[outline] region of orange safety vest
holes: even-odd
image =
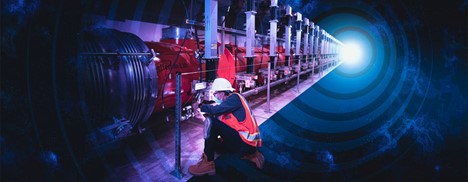
[[[236,117],[234,116],[232,112],[219,116],[219,120],[237,131],[244,142],[254,147],[261,147],[261,143],[262,145],[259,129],[257,123],[255,119],[251,113],[250,109],[247,104],[243,97],[239,94],[237,93],[233,93],[238,95],[241,100],[241,102],[246,112],[246,116],[244,121],[238,121]]]

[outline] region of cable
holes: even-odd
[[[162,91],[162,103],[163,105],[164,106],[164,92],[165,86],[169,77],[171,74],[173,69],[177,62],[183,47],[187,38],[189,30],[188,32],[187,30],[185,35],[184,40],[180,46],[179,52],[178,53],[174,61],[174,62],[171,67],[168,75],[165,80],[162,89],[161,87]],[[163,109],[165,108],[163,107]]]
[[[186,5],[185,6],[185,1],[183,0],[181,0],[184,8],[185,9],[186,19],[186,20],[189,19],[188,11]]]
[[[164,109],[164,92],[166,84],[168,79],[172,73],[172,71],[175,66],[177,62],[183,47],[186,41],[189,32],[187,29],[185,36],[184,35],[184,40],[180,46],[179,52],[178,53],[174,61],[174,62],[171,67],[168,75],[165,80],[163,84],[163,86],[160,91],[162,91],[162,92],[161,96],[163,109]],[[189,18],[188,13],[187,7],[186,6],[184,0],[181,0],[185,11],[186,19],[188,19]],[[198,42],[197,43],[198,45]]]
[[[226,12],[224,17],[228,17],[227,16],[227,15],[230,11],[230,6],[228,6],[228,8]],[[225,22],[226,18],[224,18],[222,22],[221,21],[221,25]]]

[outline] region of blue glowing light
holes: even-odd
[[[360,65],[363,57],[363,51],[361,45],[355,42],[348,42],[343,44],[345,44],[345,45],[340,55],[341,60],[345,63],[344,64],[351,66],[356,66]]]

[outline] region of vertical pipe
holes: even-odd
[[[313,57],[312,59],[314,53],[313,52],[314,38],[315,34],[314,36],[315,27],[314,22],[311,22],[310,20],[310,26],[309,24],[310,30],[310,36],[309,45],[310,43],[309,48],[309,54],[311,58],[312,62],[313,61]]]
[[[290,66],[290,52],[291,46],[290,48],[291,42],[291,29],[292,13],[292,9],[290,6],[286,6],[286,11],[287,23],[285,29],[285,66],[288,67]]]
[[[301,42],[302,26],[302,14],[298,12],[296,12],[296,47],[295,46],[296,52],[296,63],[299,69],[298,72],[300,72],[300,70],[301,58],[300,60],[301,55],[300,50],[301,46]]]
[[[207,59],[211,59],[218,58],[217,41],[217,24],[218,8],[218,4],[217,0],[205,0],[205,53],[205,58]]]
[[[270,64],[271,69],[275,70],[276,68],[275,69],[276,64],[275,63],[276,49],[277,45],[276,46],[277,40],[277,24],[278,20],[277,19],[278,13],[278,9],[277,0],[271,0],[270,12],[271,16],[270,24],[270,55],[269,53],[270,59]]]
[[[316,58],[316,61],[319,61],[318,54],[319,39],[320,35],[319,37],[320,33],[320,28],[317,24],[315,27],[315,34],[314,49],[314,54]]]
[[[213,81],[216,77],[216,71],[218,66],[218,62],[219,56],[218,58],[217,39],[217,30],[218,4],[218,0],[205,0],[205,52],[204,59],[206,59],[206,70],[207,68],[206,77],[206,81]]]
[[[302,25],[302,17],[301,13],[297,12],[296,13],[296,55],[295,57],[296,61],[297,77],[297,91],[300,92],[299,89],[300,76],[301,68],[301,55],[300,51],[301,43]]]
[[[314,40],[314,54],[315,64],[313,64],[317,66],[318,69],[320,63],[319,60],[317,52],[318,52],[318,44],[319,30],[319,26],[317,25],[315,25],[314,30],[314,35],[315,33]]]
[[[176,76],[176,108],[175,115],[176,113],[175,132],[175,168],[172,174],[179,179],[181,179],[183,175],[181,171],[180,163],[181,153],[181,133],[180,129],[181,111],[181,73],[177,71]]]
[[[271,70],[271,64],[268,64],[268,70],[267,85],[267,108],[266,112],[269,113],[270,113],[270,88],[271,90],[270,86]],[[274,57],[273,58],[274,60]]]
[[[309,48],[309,60],[311,61],[312,65],[312,71],[311,73],[312,77],[312,81],[313,79],[315,63],[314,52],[313,54],[314,36],[315,26],[314,22],[310,21],[309,30],[310,28],[310,38],[309,45],[310,43]]]
[[[324,35],[325,31],[323,29],[320,31],[319,46],[320,44],[318,53],[320,60],[325,60],[324,57],[325,59],[324,50]],[[323,70],[324,64],[322,64],[320,66],[320,70],[319,70],[321,77],[323,74]]]
[[[222,23],[223,21],[222,26],[221,37],[221,41],[220,52],[219,54],[221,54],[219,55],[224,54],[225,46],[224,40],[225,36],[225,16],[220,17],[222,18]]]
[[[255,2],[254,0],[247,0],[247,4],[246,19],[246,47],[247,67],[247,73],[253,73],[254,71],[254,60],[253,62],[254,54],[253,50],[255,38],[255,14],[256,14],[254,6]]]
[[[303,61],[304,59],[307,66],[308,66],[309,59],[308,61],[309,55],[309,20],[308,18],[304,18],[304,28],[305,32],[304,37],[304,42],[303,57]]]
[[[236,69],[237,67],[237,36],[238,35],[234,34],[234,44],[233,49],[234,57],[235,59],[234,58],[235,64]]]

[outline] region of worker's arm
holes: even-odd
[[[230,96],[224,101],[221,104],[217,105],[207,105],[205,104],[200,107],[201,111],[212,115],[219,116],[219,115],[227,113],[232,112],[237,109],[242,107],[242,104],[240,99],[238,95],[234,94],[233,94]]]

